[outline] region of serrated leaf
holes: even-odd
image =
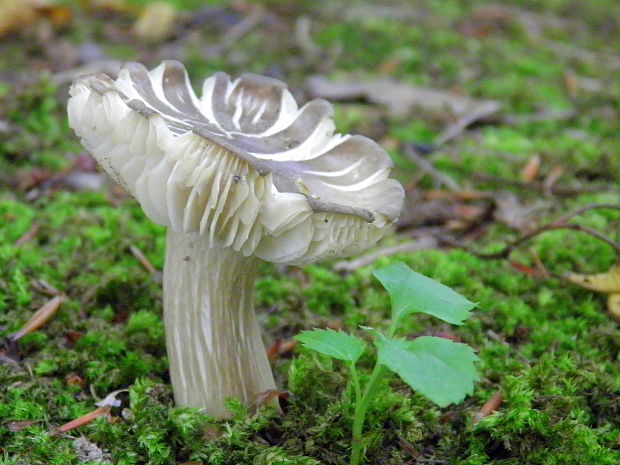
[[[392,319],[398,321],[404,317],[413,313],[423,313],[431,315],[449,323],[460,325],[470,316],[470,312],[476,305],[446,286],[434,280],[412,270],[402,262],[396,262],[374,271],[374,275],[386,289],[390,295],[392,303]]]
[[[322,354],[354,364],[365,351],[365,343],[360,339],[353,335],[340,331],[336,331],[328,329],[316,329],[308,331],[303,331],[294,338],[299,341],[305,346]]]
[[[462,401],[465,396],[473,392],[473,383],[479,378],[474,364],[478,359],[471,347],[465,344],[457,343],[444,338],[423,336],[410,341],[389,338],[377,332],[375,343],[378,349],[378,361],[397,374],[413,389],[428,398],[441,407]]]

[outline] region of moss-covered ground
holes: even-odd
[[[43,328],[0,350],[0,464],[87,464],[73,444],[82,435],[117,464],[346,464],[350,450],[351,400],[344,366],[298,348],[273,363],[280,389],[291,392],[281,415],[268,408],[245,408],[231,401],[232,421],[215,421],[192,409],[173,407],[161,319],[161,288],[129,250],[137,246],[161,270],[164,251],[164,229],[151,223],[136,204],[92,170],[65,118],[67,85],[58,74],[81,64],[76,57],[96,52],[111,59],[144,61],[150,67],[169,56],[185,62],[195,83],[220,68],[233,75],[248,70],[284,79],[303,100],[306,76],[319,73],[336,79],[389,77],[403,82],[501,101],[503,116],[479,123],[428,155],[435,167],[465,188],[494,196],[500,191],[534,213],[529,228],[590,203],[620,204],[620,114],[620,4],[615,0],[558,0],[492,3],[479,0],[361,2],[261,1],[261,20],[230,43],[220,44],[232,26],[252,15],[253,4],[175,2],[181,13],[173,36],[154,44],[140,42],[129,33],[142,2],[69,2],[59,3],[72,17],[47,16],[0,38],[0,338],[9,337],[47,300],[41,280],[68,295],[55,316]],[[452,287],[480,305],[466,325],[455,329],[426,317],[411,318],[402,335],[450,333],[478,350],[481,379],[463,404],[440,409],[396,380],[382,389],[369,414],[364,440],[368,464],[612,465],[620,462],[620,329],[606,310],[605,298],[557,279],[522,272],[544,265],[553,277],[567,271],[593,272],[606,270],[617,258],[609,245],[576,230],[547,231],[513,252],[510,260],[489,260],[449,247],[380,258],[373,264],[345,274],[333,271],[333,263],[282,269],[265,264],[257,285],[257,305],[267,345],[312,327],[341,327],[352,332],[361,324],[385,329],[389,311],[388,297],[371,275],[372,267],[397,259]],[[450,119],[420,109],[406,116],[394,116],[383,108],[359,101],[335,104],[339,129],[377,137],[390,151],[409,196],[423,202],[436,190],[431,177],[418,178],[418,168],[405,156],[404,144],[430,144]],[[513,226],[490,211],[463,227],[428,221],[386,237],[384,247],[416,232],[441,230],[470,248],[492,252],[519,235]],[[54,434],[53,429],[94,409],[94,403],[112,390],[129,389],[111,415],[65,434]],[[594,209],[574,220],[615,240],[619,236],[620,213]],[[537,185],[511,185],[534,154],[541,157]],[[475,418],[484,403],[499,390],[505,399],[496,412],[476,423]],[[576,187],[562,196],[538,187],[559,174],[556,185]],[[365,378],[373,362],[368,354],[360,366]],[[36,420],[27,428],[12,427],[16,420]],[[455,210],[478,207],[477,201],[464,201]],[[302,18],[310,20],[309,37],[304,37]],[[83,180],[96,179],[95,190]]]

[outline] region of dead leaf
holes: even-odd
[[[35,168],[28,170],[22,170],[18,171],[12,183],[14,188],[21,191],[27,190],[37,186],[53,178],[55,174],[48,170],[41,168]]]
[[[559,165],[551,169],[545,178],[543,184],[543,188],[545,195],[550,196],[552,193],[553,188],[556,183],[560,178],[565,170],[565,166]]]
[[[85,383],[85,381],[82,377],[75,373],[70,373],[65,376],[65,381],[67,385],[73,387],[77,386],[80,387],[84,387]]]
[[[267,349],[267,354],[269,361],[273,363],[279,358],[290,357],[293,351],[297,344],[297,341],[293,339],[286,340],[276,339],[272,343]]]
[[[42,19],[47,19],[53,26],[62,26],[70,22],[72,18],[72,14],[70,9],[66,7],[54,4],[46,0],[0,0],[0,37],[10,33],[18,31],[29,25],[33,24]]]
[[[613,293],[608,296],[607,307],[609,311],[616,320],[620,320],[620,293]]]
[[[36,8],[39,16],[47,19],[55,26],[59,27],[64,26],[70,23],[73,18],[72,12],[69,8],[55,4],[52,3],[48,4],[44,4]]]
[[[569,281],[577,285],[590,290],[603,293],[612,293],[610,294],[620,293],[620,264],[616,264],[607,271],[608,272],[593,274],[580,274],[569,272],[564,275]]]
[[[398,443],[402,450],[404,450],[409,456],[415,460],[420,454],[412,444],[403,438],[399,436],[398,439]]]
[[[536,153],[529,158],[527,162],[524,166],[521,172],[521,180],[527,183],[534,181],[537,176],[540,166],[541,161],[539,156]]]
[[[570,98],[574,99],[577,97],[579,89],[579,82],[576,74],[573,69],[568,68],[564,71],[563,75],[563,79],[565,87]]]
[[[37,21],[39,16],[36,8],[41,5],[39,1],[31,0],[23,0],[19,1],[13,0],[0,0],[0,37],[12,32],[16,31],[24,27]]]
[[[280,391],[276,389],[270,389],[257,394],[254,398],[253,401],[254,406],[257,408],[270,403],[276,399],[280,399],[285,400],[290,396],[290,393],[286,391]]]
[[[524,231],[528,229],[532,215],[536,207],[523,205],[514,194],[506,192],[500,192],[495,197],[495,204],[494,219],[510,228],[520,231]]]
[[[275,339],[268,347],[266,350],[267,354],[268,360],[273,363],[278,357],[282,341],[281,339]]]
[[[142,12],[134,26],[132,32],[138,38],[145,41],[153,42],[160,41],[168,37],[171,33],[178,15],[177,9],[169,3],[160,1],[156,1],[148,4]]]
[[[451,341],[459,343],[462,342],[462,341],[459,336],[451,332],[438,332],[433,336],[437,337],[450,340]]]
[[[563,276],[572,283],[589,290],[608,294],[607,304],[607,308],[613,317],[620,320],[620,264],[616,264],[610,268],[607,272],[594,274],[580,274],[569,272]]]
[[[43,421],[44,420],[16,420],[14,421],[8,421],[5,425],[10,432],[18,432],[28,428],[34,425]]]
[[[315,98],[325,98],[332,101],[346,101],[363,99],[375,104],[384,105],[395,116],[406,116],[413,108],[418,108],[424,111],[442,115],[446,121],[452,121],[457,118],[470,114],[482,106],[488,106],[492,101],[495,108],[499,111],[499,103],[489,100],[477,100],[452,92],[427,88],[416,87],[406,83],[385,78],[373,80],[359,80],[352,78],[345,81],[331,81],[322,76],[312,76],[305,82],[309,92]]]
[[[470,223],[480,218],[484,214],[486,210],[483,206],[477,205],[472,205],[463,203],[459,203],[455,205],[454,204],[453,209],[454,213],[457,218],[466,222]]]
[[[8,355],[7,355],[5,351],[0,351],[0,364],[5,364],[21,370],[21,366],[20,366],[18,361]]]
[[[345,328],[343,321],[337,318],[331,318],[327,323],[325,328],[330,329],[336,331],[343,331]]]

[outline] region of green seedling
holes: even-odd
[[[362,453],[362,432],[366,414],[382,381],[392,372],[398,374],[409,386],[441,407],[460,402],[473,391],[473,384],[478,378],[474,363],[479,359],[470,346],[439,337],[422,336],[412,340],[397,338],[395,334],[404,318],[415,313],[426,313],[451,324],[462,325],[476,305],[446,286],[412,270],[402,262],[397,262],[372,272],[390,294],[392,310],[391,322],[386,335],[373,328],[363,327],[372,337],[377,350],[376,363],[369,379],[363,387],[355,364],[367,349],[365,341],[356,336],[338,331],[318,329],[302,332],[296,337],[304,346],[327,356],[343,361],[348,368],[354,392],[355,406],[352,430],[352,445],[350,465],[359,465]]]

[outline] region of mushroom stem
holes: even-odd
[[[245,257],[228,247],[212,246],[209,238],[195,233],[185,234],[174,232],[169,229],[163,279],[164,297],[164,319],[171,380],[177,405],[204,408],[206,413],[217,418],[229,417],[230,413],[223,404],[228,398],[239,398],[247,406],[257,393],[276,388],[253,307],[253,286],[259,260],[253,256]]]

